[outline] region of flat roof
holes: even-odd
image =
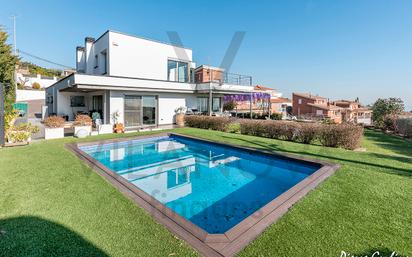
[[[159,40],[152,39],[140,36],[130,34],[113,30],[109,29],[106,31],[93,42],[97,42],[100,39],[105,35],[110,32],[127,36],[141,39],[149,41],[158,43],[172,46],[177,47],[183,48],[185,49],[192,50],[191,48],[187,47],[186,47],[182,45],[173,44],[168,42],[164,42]]]

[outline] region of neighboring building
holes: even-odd
[[[293,93],[292,97],[293,107],[293,114],[299,118],[314,119],[329,119],[337,123],[348,122],[361,123],[367,125],[371,125],[371,112],[368,108],[362,107],[358,100],[354,101],[344,100],[340,100],[332,102],[328,99],[317,95],[313,95],[309,93]]]
[[[272,88],[266,87],[261,85],[257,85],[253,88],[255,93],[263,93],[271,96],[267,98],[253,99],[251,104],[250,100],[237,101],[237,106],[235,111],[238,113],[249,113],[251,108],[253,113],[284,113],[286,116],[286,110],[287,106],[291,106],[291,101],[286,98],[282,98],[282,93]],[[252,109],[251,105],[252,103]]]
[[[368,108],[364,107],[360,104],[359,99],[354,100],[356,101],[346,100],[340,100],[334,101],[334,104],[345,109],[342,112],[342,121],[358,123],[358,124],[371,125],[372,123],[372,110]]]
[[[58,81],[58,77],[51,77],[43,76],[39,74],[36,75],[28,74],[25,72],[21,73],[17,72],[16,75],[17,80],[15,81],[20,85],[25,88],[29,88],[29,89],[33,87],[33,83],[37,82],[40,86],[40,88],[47,88],[52,85]]]
[[[201,66],[197,68],[192,59],[192,50],[188,48],[169,44],[112,31],[107,31],[97,39],[86,37],[84,47],[76,47],[76,72],[62,79],[47,89],[48,114],[66,115],[71,121],[79,113],[85,113],[100,112],[104,123],[114,123],[114,115],[118,114],[117,122],[123,123],[128,128],[174,124],[175,108],[183,106],[196,111],[210,114],[222,111],[222,97],[226,94],[236,94],[252,92],[251,77],[238,75],[238,83],[222,79],[217,79],[213,74],[221,74],[222,78],[228,78],[234,76],[223,71],[206,73],[212,67],[206,66]],[[246,77],[250,78],[247,83],[243,83]]]
[[[282,113],[286,117],[288,109],[288,107],[292,107],[292,102],[289,98],[279,97],[278,98],[274,98],[270,100],[271,104],[271,112],[274,113]]]

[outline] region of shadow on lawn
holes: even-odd
[[[73,231],[57,223],[36,217],[30,216],[24,216],[20,217],[0,220],[0,256],[17,256],[21,257],[28,256],[54,256],[59,257],[68,256],[72,257],[95,256],[103,257],[108,255],[96,247],[81,236]]]
[[[298,151],[288,150],[280,147],[276,144],[263,144],[256,141],[247,140],[247,139],[231,137],[223,135],[222,137],[232,140],[242,141],[246,143],[252,147],[254,146],[260,148],[265,148],[271,150],[290,153],[294,154],[305,155],[315,157],[319,157],[338,161],[355,163],[356,164],[372,166],[378,168],[385,169],[387,173],[400,175],[408,177],[412,177],[412,169],[406,169],[393,166],[389,166],[375,163],[351,159],[346,159],[341,157],[333,156],[327,154],[322,152],[321,148],[317,153],[306,151]],[[365,153],[375,157],[388,159],[401,162],[410,163],[412,162],[412,158],[396,156],[386,155],[374,153]]]
[[[375,130],[366,129],[364,134],[366,138],[367,138],[373,141],[379,146],[383,148],[394,152],[395,153],[406,156],[412,157],[412,142],[406,140],[398,137],[385,134],[381,132],[373,131]]]

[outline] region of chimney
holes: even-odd
[[[85,47],[77,46],[76,49],[76,71],[79,73],[85,73]]]
[[[86,37],[85,40],[85,73],[88,74],[92,74],[93,72],[93,51],[92,47],[95,41],[95,39],[91,37]]]

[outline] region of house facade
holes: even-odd
[[[292,93],[293,114],[299,118],[314,119],[329,119],[336,123],[349,122],[367,125],[371,125],[371,110],[361,105],[358,99],[354,101],[346,100],[328,101],[330,99],[308,93]]]
[[[113,31],[107,31],[97,39],[87,37],[83,46],[76,47],[76,72],[58,81],[46,90],[46,100],[49,115],[61,115],[72,121],[78,113],[88,113],[99,112],[104,124],[123,123],[128,128],[137,128],[149,126],[168,125],[175,123],[175,109],[185,107],[194,111],[206,113],[210,115],[222,111],[222,97],[226,94],[235,94],[252,92],[251,79],[247,82],[232,83],[225,80],[229,75],[221,69],[222,80],[213,79],[207,72],[208,67],[202,66],[196,69],[196,65],[192,58],[192,50],[188,48],[169,44]],[[196,72],[203,75],[195,80]]]

